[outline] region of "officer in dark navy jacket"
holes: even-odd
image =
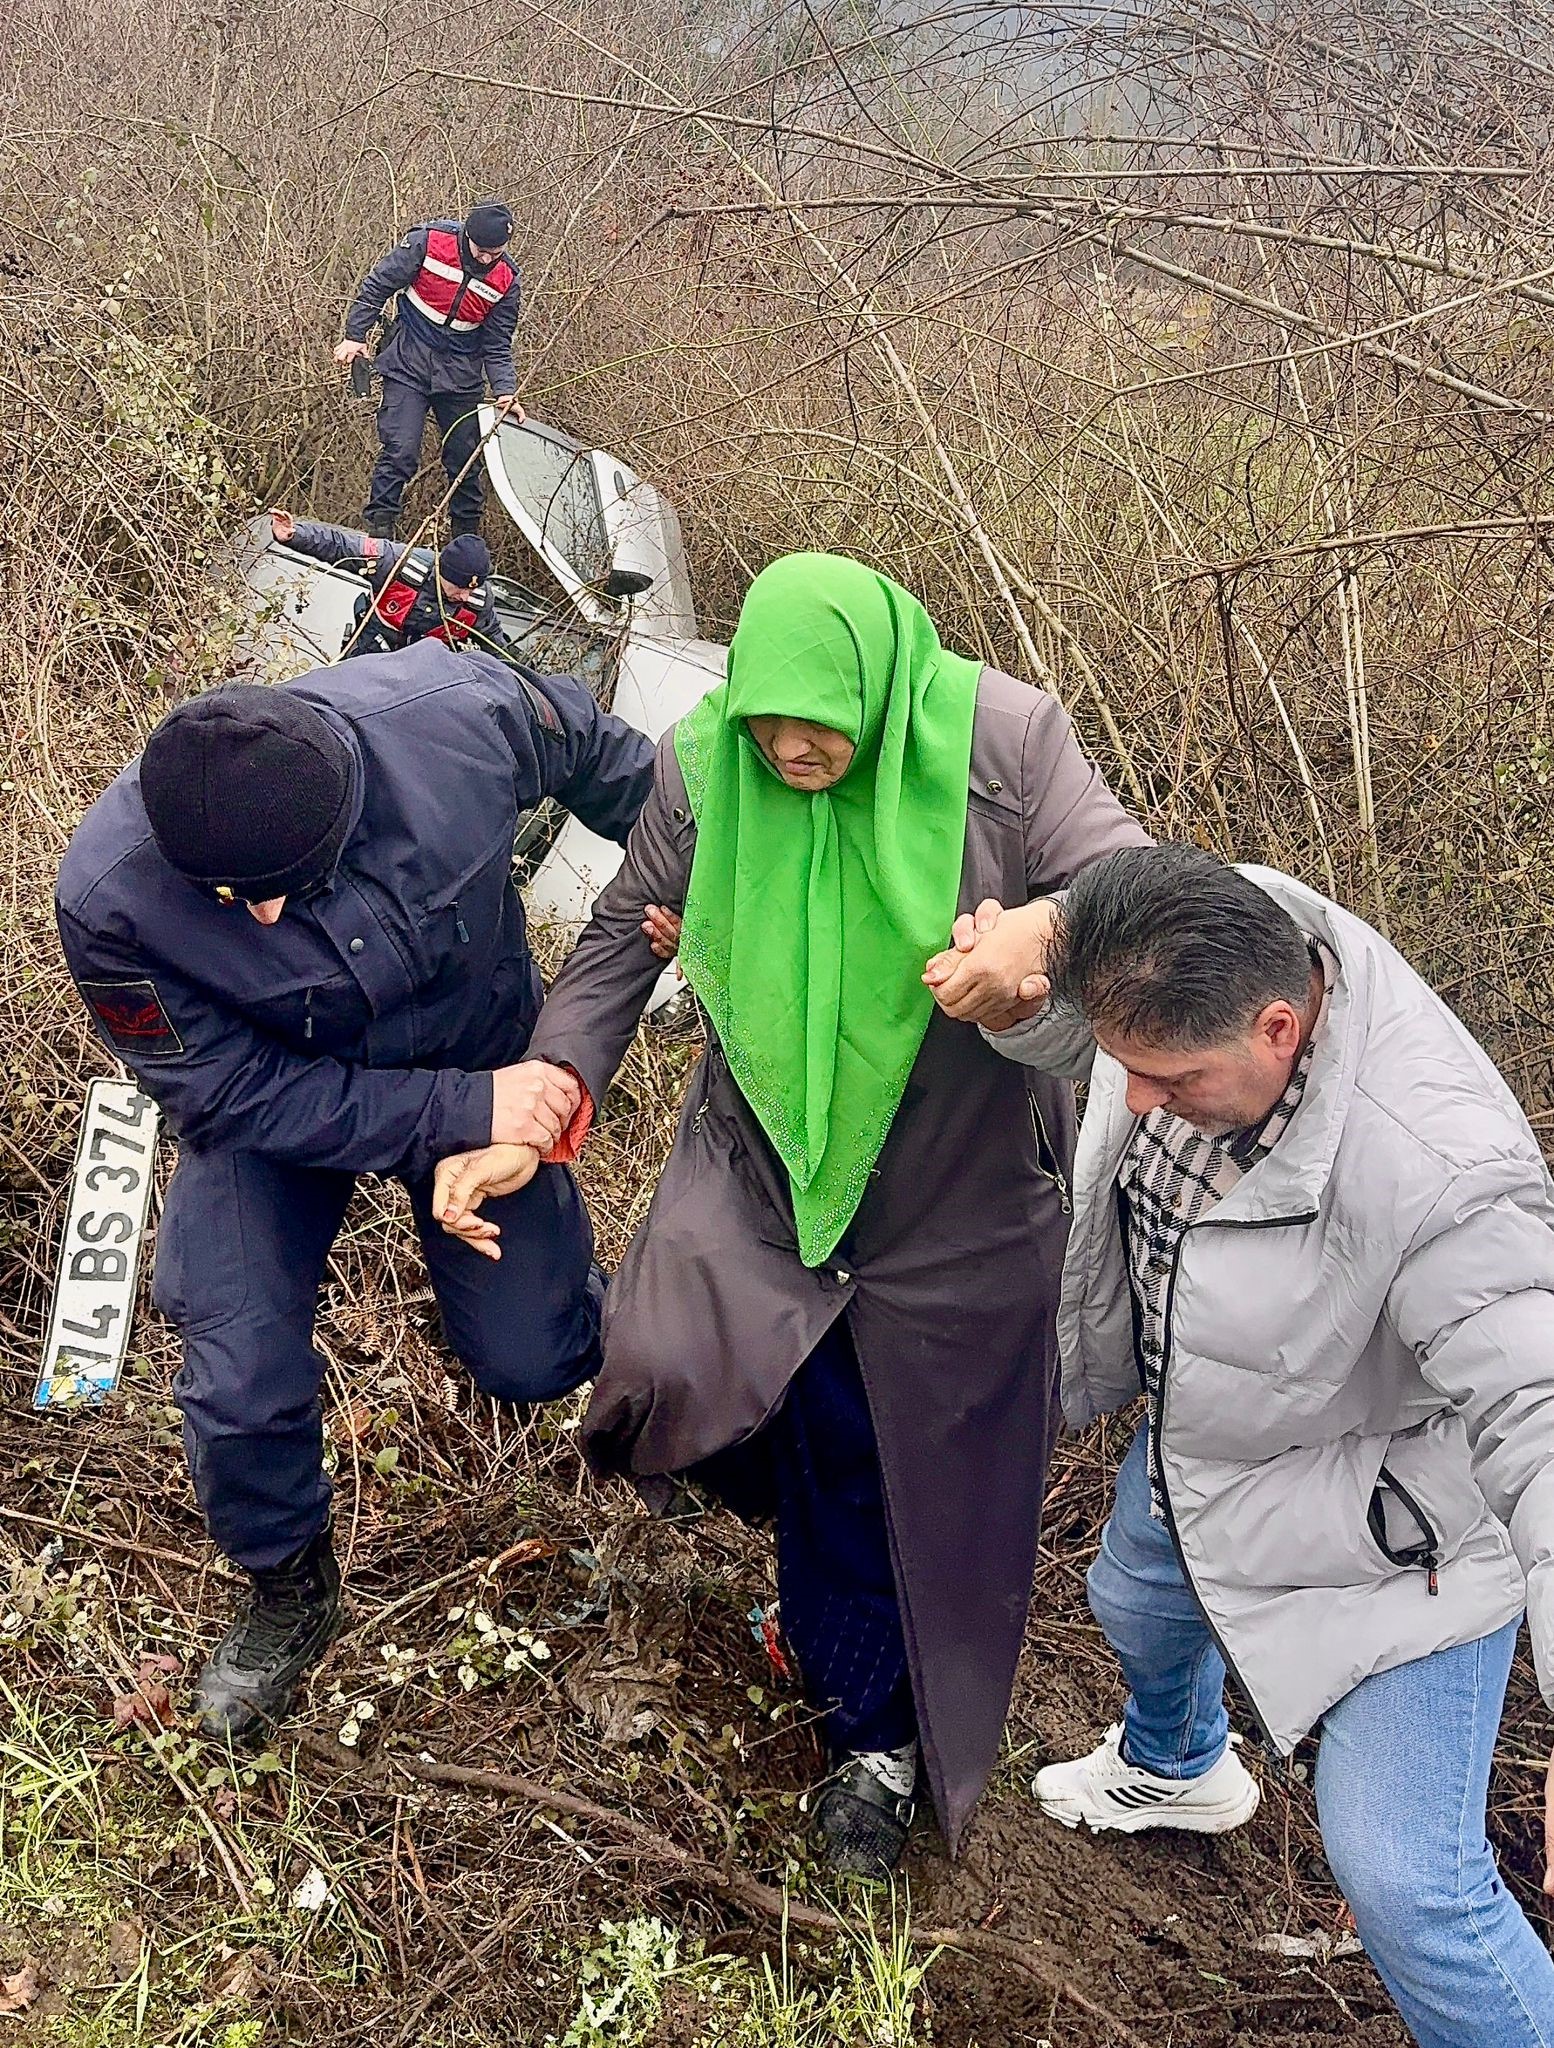
[[[66,961],[103,1037],[161,1106],[181,1145],[160,1228],[154,1297],[183,1332],[184,1362],[175,1384],[197,1494],[215,1542],[253,1578],[251,1599],[200,1678],[205,1731],[241,1741],[284,1714],[297,1680],[335,1634],[340,1606],[320,1430],[323,1360],[311,1342],[317,1292],[357,1174],[394,1175],[406,1184],[449,1343],[488,1394],[518,1402],[562,1396],[596,1371],[601,1290],[586,1213],[569,1170],[551,1166],[506,1203],[500,1263],[475,1257],[432,1222],[432,1169],[443,1155],[503,1137],[548,1149],[579,1105],[572,1075],[523,1058],[542,994],[511,869],[518,816],[551,795],[599,833],[623,844],[650,790],[653,747],[568,676],[537,676],[486,655],[425,640],[402,651],[315,670],[286,687],[230,686],[179,704],[83,818],[61,867],[56,908]]]
[[[521,304],[520,275],[504,253],[513,231],[513,217],[506,205],[492,199],[473,207],[463,223],[445,218],[414,227],[366,276],[347,315],[343,339],[333,353],[341,366],[371,355],[367,334],[397,294],[397,314],[372,366],[383,381],[378,417],[381,454],[373,472],[363,524],[375,536],[393,536],[404,491],[415,472],[427,415],[433,413],[441,436],[442,458],[453,492],[450,510],[454,534],[477,530],[485,499],[480,461],[471,461],[479,444],[478,408],[486,381],[498,408],[520,423],[526,417],[517,397],[513,342]]]

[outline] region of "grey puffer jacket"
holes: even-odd
[[[1166,1367],[1153,1416],[1168,1513],[1185,1571],[1262,1733],[1286,1751],[1364,1677],[1495,1630],[1527,1608],[1542,1693],[1554,1705],[1554,1188],[1527,1120],[1485,1052],[1397,952],[1365,923],[1286,876],[1256,866],[1243,870],[1335,955],[1339,968],[1304,1097],[1287,1134],[1218,1207],[1184,1234],[1169,1285]],[[1124,1070],[1091,1044],[1093,1075],[1075,1163],[1073,1220],[1058,1320],[1065,1415],[1076,1428],[1137,1398],[1141,1388],[1117,1194],[1117,1173],[1136,1121],[1126,1108]],[[1055,1013],[989,1039],[1008,1056],[1051,1072],[1078,1071],[1073,1021]]]

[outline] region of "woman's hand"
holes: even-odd
[[[668,961],[674,958],[678,950],[683,919],[664,905],[645,905],[641,930],[648,939],[655,957]]]
[[[1038,1014],[1051,993],[1045,973],[1047,950],[1057,923],[1058,906],[1047,898],[1007,911],[994,899],[985,899],[973,914],[962,914],[953,927],[950,947],[929,960],[922,977],[940,1008],[953,1018],[1000,1031]]]
[[[494,1260],[500,1260],[499,1226],[477,1214],[484,1200],[514,1193],[529,1183],[537,1169],[541,1155],[533,1146],[512,1144],[497,1144],[447,1157],[435,1169],[432,1213],[447,1233],[459,1237],[479,1253]]]

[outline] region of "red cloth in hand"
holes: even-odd
[[[579,1106],[568,1125],[554,1145],[544,1156],[545,1164],[575,1164],[592,1127],[595,1115],[595,1106],[592,1096],[581,1078],[571,1066],[565,1065],[564,1070],[572,1074],[578,1083],[580,1098]]]

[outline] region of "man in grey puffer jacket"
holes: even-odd
[[[1058,1071],[1094,1064],[1075,1170],[1074,1217],[1059,1319],[1065,1414],[1077,1428],[1146,1394],[1147,1418],[1118,1474],[1116,1499],[1089,1582],[1091,1603],[1131,1686],[1124,1721],[1088,1756],[1041,1770],[1034,1789],[1046,1813],[1072,1827],[1222,1831],[1251,1817],[1258,1789],[1231,1748],[1223,1695],[1227,1672],[1255,1728],[1280,1755],[1320,1725],[1316,1791],[1327,1855],[1369,1952],[1421,2048],[1552,2048],[1554,1964],[1499,1878],[1483,1830],[1488,1773],[1518,1622],[1525,1605],[1543,1694],[1554,1705],[1554,1190],[1528,1122],[1483,1050],[1386,941],[1360,920],[1280,873],[1227,867],[1193,847],[1161,846],[1119,852],[1083,871],[1069,892],[1047,962],[1055,1000],[1035,1018],[986,1035],[1008,1057]]]

